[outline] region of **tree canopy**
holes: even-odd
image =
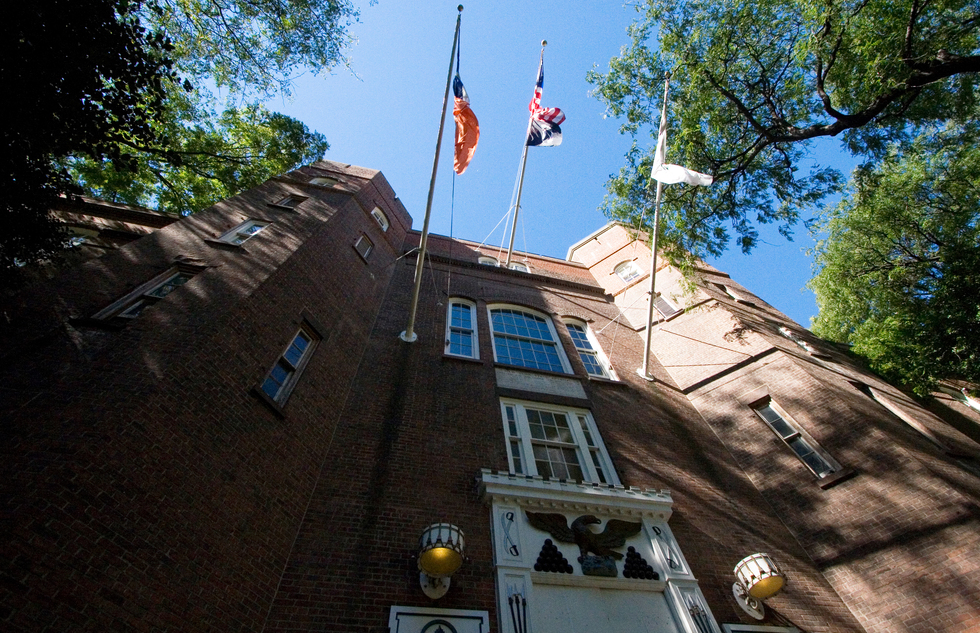
[[[610,62],[608,71],[588,74],[596,96],[606,104],[609,114],[625,119],[621,131],[635,135],[646,130],[656,136],[666,71],[672,71],[668,160],[715,176],[716,184],[710,187],[665,187],[663,239],[671,256],[712,256],[724,251],[734,233],[742,249],[749,252],[758,239],[758,223],[776,223],[785,235],[804,211],[838,188],[842,177],[831,166],[813,165],[808,154],[813,139],[840,135],[846,148],[863,157],[881,158],[891,145],[912,139],[926,126],[974,120],[977,102],[977,72],[980,68],[980,17],[976,3],[965,0],[763,0],[649,0],[637,10],[643,14],[629,30],[630,43]],[[652,195],[647,187],[654,142],[644,149],[635,144],[619,174],[610,178],[605,210],[610,216],[635,224],[652,209]]]
[[[0,25],[0,83],[11,96],[6,101],[7,114],[0,125],[0,143],[5,149],[0,160],[0,216],[4,227],[0,241],[0,273],[14,269],[17,265],[51,256],[61,248],[64,237],[47,213],[59,195],[72,189],[67,174],[52,163],[52,159],[77,152],[123,165],[131,159],[125,147],[135,144],[152,146],[160,141],[153,122],[164,109],[165,85],[173,79],[171,48],[163,33],[144,29],[139,18],[140,3],[127,0],[110,0],[94,3],[71,0],[14,3],[7,7]]]
[[[109,161],[82,156],[70,156],[65,163],[76,182],[92,196],[112,201],[153,207],[159,210],[185,214],[204,208],[295,167],[321,159],[329,146],[323,135],[311,131],[300,121],[256,105],[226,108],[220,115],[208,108],[196,93],[177,93],[169,98],[164,120],[158,123],[161,133],[169,140],[165,150],[150,148],[134,152],[132,161],[122,170]]]
[[[921,396],[931,392],[941,379],[954,378],[980,383],[980,249],[980,153],[975,144],[978,130],[972,126],[964,130],[945,130],[919,139],[900,153],[893,148],[880,163],[859,170],[842,201],[819,227],[828,236],[818,243],[815,254],[818,272],[810,283],[821,308],[812,328],[817,335],[849,344],[881,374],[913,387]]]

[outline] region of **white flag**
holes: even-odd
[[[666,118],[666,104],[662,114],[654,160],[650,177],[664,184],[675,184],[683,182],[694,185],[707,186],[713,184],[713,177],[708,175],[693,171],[677,165],[665,164],[667,123]]]

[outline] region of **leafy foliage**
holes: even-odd
[[[199,95],[176,92],[169,98],[164,120],[159,123],[161,135],[169,140],[165,152],[149,147],[135,152],[129,168],[119,169],[110,161],[99,161],[83,156],[74,156],[65,161],[73,177],[91,195],[107,200],[157,208],[162,211],[186,214],[204,208],[302,164],[320,160],[329,146],[322,134],[310,131],[302,122],[255,105],[227,109],[219,115],[202,104]]]
[[[821,309],[812,329],[819,336],[853,344],[854,351],[864,357],[883,375],[914,387],[921,396],[931,392],[942,378],[958,378],[974,382],[980,381],[980,245],[980,152],[975,146],[976,128],[972,126],[964,129],[921,138],[901,155],[892,150],[879,165],[859,170],[846,196],[820,227],[829,235],[816,246],[816,263],[819,272],[810,283]]]
[[[828,165],[805,169],[811,139],[841,135],[850,152],[869,157],[882,157],[891,143],[907,141],[926,125],[973,120],[976,109],[976,74],[980,67],[980,19],[975,2],[964,0],[756,0],[646,0],[641,17],[629,30],[630,42],[603,73],[592,71],[588,78],[611,115],[623,118],[622,132],[637,135],[646,128],[655,137],[664,90],[664,74],[671,70],[669,160],[715,176],[717,184],[708,188],[665,186],[663,231],[672,257],[717,255],[726,248],[733,231],[743,251],[749,252],[758,239],[757,223],[776,223],[786,236],[804,209],[812,208],[840,186],[841,176]],[[654,143],[645,151],[635,144],[619,174],[610,178],[604,211],[610,216],[638,226],[649,215],[653,196],[646,188]]]
[[[47,213],[59,195],[72,189],[66,172],[52,164],[52,159],[72,153],[83,153],[120,166],[132,160],[126,148],[134,144],[151,145],[161,140],[152,122],[163,110],[164,87],[173,77],[169,43],[161,32],[144,29],[139,18],[140,3],[129,0],[82,2],[76,0],[49,0],[9,4],[0,23],[0,51],[0,83],[11,96],[6,101],[7,114],[0,125],[0,143],[5,149],[0,158],[0,221],[3,227],[0,249],[0,280],[6,286],[19,265],[46,259],[60,250],[64,238],[57,223]]]
[[[168,34],[173,40],[178,68],[183,75],[197,78],[210,77],[220,86],[227,87],[237,92],[288,93],[292,74],[299,67],[304,66],[315,72],[327,71],[339,64],[347,64],[343,49],[352,41],[346,29],[357,20],[358,13],[348,0],[157,0],[158,11],[144,11],[143,16],[150,24]]]

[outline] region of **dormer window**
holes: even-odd
[[[382,210],[378,207],[374,207],[370,214],[379,225],[381,227],[382,231],[386,232],[390,225],[389,221],[387,217]]]

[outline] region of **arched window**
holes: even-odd
[[[588,374],[595,377],[606,378],[612,378],[611,368],[596,339],[586,323],[576,320],[566,319],[565,324]]]
[[[376,207],[371,211],[371,215],[379,225],[383,231],[387,231],[390,225],[389,220],[383,212],[379,207]]]
[[[614,270],[617,275],[625,282],[628,283],[638,278],[642,274],[637,264],[632,260],[627,260],[617,265]]]
[[[512,262],[509,267],[512,270],[523,272],[529,272],[529,268],[526,263],[516,262]]]
[[[496,258],[488,256],[482,256],[478,258],[478,263],[482,265],[495,266],[493,267],[499,266],[499,262]]]
[[[309,182],[314,185],[325,186],[331,187],[339,183],[338,179],[329,177],[313,177]]]
[[[527,309],[514,306],[490,306],[489,310],[494,349],[495,361],[499,363],[563,373],[571,373],[570,367],[558,343],[558,338],[550,319]]]
[[[449,302],[447,316],[445,353],[452,355],[476,359],[479,358],[475,304],[468,300],[453,297]]]

